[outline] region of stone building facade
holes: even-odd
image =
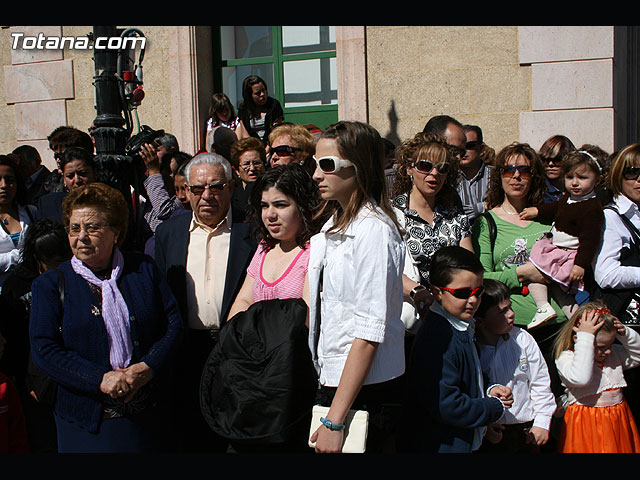
[[[448,114],[463,122],[481,126],[487,143],[497,150],[514,141],[529,142],[537,151],[545,139],[555,134],[567,135],[577,145],[593,143],[610,152],[624,144],[637,141],[629,107],[621,99],[615,73],[620,61],[615,26],[337,26],[336,31],[336,53],[338,77],[338,118],[367,121],[396,144],[421,130],[431,115]],[[66,124],[87,130],[95,116],[93,79],[94,68],[91,50],[28,50],[12,48],[12,33],[53,36],[86,36],[93,28],[89,26],[12,26],[0,28],[0,83],[5,87],[0,90],[0,150],[7,153],[22,143],[37,146],[47,166],[54,163],[45,138],[55,127]],[[143,64],[145,97],[137,111],[140,123],[171,132],[179,139],[182,150],[193,153],[202,147],[203,131],[211,93],[212,55],[211,26],[134,26],[144,32],[148,42]],[[625,123],[625,138],[615,134]]]

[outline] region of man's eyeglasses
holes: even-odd
[[[297,152],[302,150],[301,148],[289,146],[290,145],[279,145],[279,146],[271,148],[271,152],[275,153],[279,156],[283,157],[285,156],[289,156],[293,155]]]
[[[483,142],[475,141],[470,141],[466,143],[465,148],[467,150],[474,150],[479,147],[482,143]]]
[[[207,185],[191,185],[188,187],[190,192],[198,197],[204,193],[205,189],[209,190],[211,194],[216,195],[221,193],[224,189],[228,182],[222,183],[214,183]]]
[[[435,166],[438,174],[445,175],[450,171],[450,164],[447,162],[443,162],[436,164],[430,161],[426,160],[419,160],[413,164],[414,168],[420,172],[426,174],[431,173]]]
[[[525,178],[529,178],[531,176],[532,172],[531,166],[527,165],[506,165],[502,173],[502,177],[513,177],[517,171],[521,177]]]
[[[629,180],[637,180],[640,175],[640,167],[632,166],[626,166],[623,170],[623,175],[624,179]]]
[[[459,288],[435,287],[445,291],[446,291],[452,294],[455,298],[462,299],[468,299],[472,296],[476,296],[479,299],[484,292],[484,286],[480,286],[474,289],[468,288]]]
[[[74,237],[79,235],[83,229],[87,234],[87,235],[94,236],[98,234],[104,230],[108,225],[97,224],[93,224],[89,223],[90,224],[79,225],[81,224],[71,224],[67,227],[65,229],[68,235]]]
[[[334,173],[338,172],[342,168],[352,167],[355,165],[348,160],[342,159],[338,157],[334,156],[330,156],[319,158],[313,157],[318,167],[325,173]]]

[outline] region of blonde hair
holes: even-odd
[[[575,343],[574,336],[575,333],[573,329],[576,324],[586,312],[593,310],[602,310],[598,319],[605,321],[598,331],[609,332],[616,329],[613,322],[616,317],[611,313],[606,305],[602,301],[596,300],[584,304],[578,308],[558,333],[554,341],[553,348],[554,357],[558,358],[564,351],[573,349]]]
[[[623,171],[626,166],[640,166],[640,144],[631,144],[621,149],[615,156],[612,162],[606,178],[606,183],[607,187],[611,192],[614,198],[620,195],[624,195],[622,188],[623,176]]]
[[[294,145],[290,145],[299,148],[307,155],[313,155],[315,152],[315,139],[308,130],[308,129],[301,125],[287,123],[279,125],[272,130],[269,135],[269,143],[272,144],[278,137],[288,135]]]

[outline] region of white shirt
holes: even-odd
[[[187,324],[190,328],[201,329],[220,327],[222,303],[230,244],[231,208],[227,215],[215,228],[211,228],[197,221],[195,214],[193,212],[189,233],[190,237],[188,249],[186,270],[188,315]]]
[[[616,335],[616,339],[620,341],[620,345],[615,343],[611,346],[611,353],[606,357],[602,369],[595,363],[595,335],[585,332],[577,332],[577,337],[573,351],[569,350],[563,351],[556,360],[557,369],[561,380],[566,390],[568,403],[573,403],[594,395],[600,394],[606,390],[625,387],[627,385],[622,371],[640,365],[640,334],[627,326],[625,336]]]
[[[555,398],[550,387],[550,378],[546,363],[534,338],[526,331],[514,326],[506,339],[500,338],[495,346],[478,343],[482,368],[491,383],[504,385],[511,388],[514,401],[510,409],[506,409],[499,423],[506,424],[524,423],[533,420],[533,425],[549,430],[552,417],[556,407]]]
[[[364,384],[378,383],[398,377],[404,373],[404,325],[401,320],[402,298],[402,274],[405,258],[405,247],[399,232],[389,217],[376,206],[367,203],[342,233],[327,233],[333,222],[333,217],[324,225],[319,233],[312,237],[308,272],[309,277],[310,310],[309,343],[321,385],[337,387],[352,343],[355,338],[380,343]],[[316,304],[319,295],[321,299],[321,323],[317,351],[315,346]],[[324,269],[322,291],[318,289],[320,273]]]
[[[608,209],[604,209],[604,229],[600,248],[595,257],[592,264],[595,280],[601,288],[640,288],[640,267],[623,266],[620,263],[620,254],[623,247],[630,247],[632,236],[617,213]],[[640,230],[640,212],[636,204],[623,195],[618,195],[614,200],[613,205],[619,213],[626,216]]]
[[[21,227],[21,230],[17,246],[13,242],[10,236],[4,229],[0,227],[0,287],[8,276],[8,270],[20,261],[20,251],[24,244],[24,238],[31,222],[31,218],[23,206],[18,206],[18,215]],[[32,206],[28,206],[32,216],[34,216],[36,209]]]

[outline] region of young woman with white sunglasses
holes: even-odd
[[[310,314],[310,347],[319,378],[318,404],[330,407],[322,425],[310,436],[317,452],[340,452],[344,439],[344,422],[349,409],[366,409],[369,413],[369,433],[366,451],[380,452],[391,433],[388,428],[393,422],[384,406],[399,402],[404,371],[404,328],[400,318],[402,303],[402,270],[405,252],[399,228],[387,197],[383,166],[384,151],[380,135],[373,127],[360,122],[340,122],[327,128],[318,140],[315,157],[317,166],[313,178],[317,183],[323,200],[317,216],[328,219],[318,234],[312,237],[309,266]]]

